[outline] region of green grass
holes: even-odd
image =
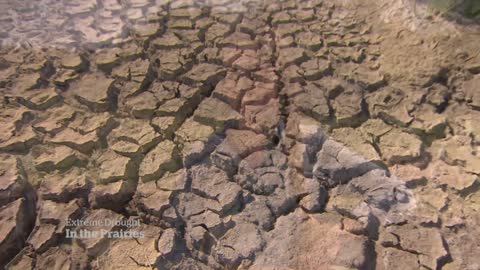
[[[480,0],[427,0],[428,11],[443,14],[458,13],[468,17],[476,17],[480,16]]]
[[[471,17],[480,16],[480,0],[471,0],[468,2],[470,2],[467,6],[465,11],[466,15],[470,16]]]
[[[444,14],[452,11],[458,4],[459,0],[428,0],[427,3],[429,11],[437,12],[440,13]]]

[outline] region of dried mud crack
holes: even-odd
[[[460,42],[454,31],[408,30],[413,19],[385,24],[393,15],[406,15],[395,0],[380,1],[382,5],[392,4],[383,11],[372,1],[195,1],[111,0],[55,2],[47,0],[29,3],[0,4],[11,12],[0,12],[1,39],[0,64],[0,266],[9,269],[381,269],[479,269],[479,188],[480,160],[478,150],[480,129],[476,126],[480,105],[479,47],[474,38],[465,38]],[[144,237],[111,237],[131,233]],[[462,26],[459,31],[473,31]]]

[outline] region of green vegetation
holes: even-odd
[[[427,0],[427,4],[428,8],[431,12],[434,12],[442,14],[459,13],[468,17],[476,17],[480,16],[480,0]]]
[[[428,8],[430,11],[437,12],[444,14],[450,12],[457,7],[457,6],[461,0],[428,0],[427,2]]]
[[[466,8],[465,13],[469,16],[473,17],[478,16],[480,16],[480,0],[470,0],[467,2],[469,2]]]

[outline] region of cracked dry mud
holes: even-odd
[[[477,28],[458,25],[434,17],[430,22],[417,19],[400,1],[229,1],[196,1],[110,0],[61,2],[45,0],[28,2],[1,3],[0,96],[0,265],[10,269],[264,269],[480,269],[480,193],[478,189],[480,130],[480,48]],[[67,230],[83,229],[67,224],[67,220],[141,222],[131,229],[144,234],[145,238],[114,238],[68,239]],[[86,229],[113,232],[127,231],[126,226],[107,224]]]

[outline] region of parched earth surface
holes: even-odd
[[[418,18],[408,3],[394,0],[308,1],[157,1],[142,0],[44,1],[1,1],[0,103],[0,266],[10,269],[290,269],[480,269],[480,194],[478,180],[480,172],[480,50],[478,26],[448,22],[439,17]],[[99,237],[71,239],[70,232],[106,231]],[[141,233],[144,238],[117,238],[109,236],[127,232]],[[74,220],[93,223],[108,220],[110,224],[71,224]]]

